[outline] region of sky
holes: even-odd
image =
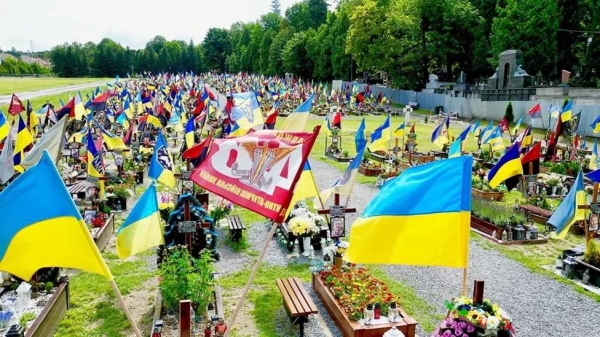
[[[250,22],[259,19],[261,15],[269,12],[271,0],[170,0],[165,1],[113,0],[90,1],[84,0],[7,0],[2,6],[2,18],[0,18],[0,50],[9,50],[13,47],[21,51],[31,51],[30,41],[33,41],[33,51],[49,50],[56,45],[76,41],[82,43],[91,41],[97,44],[105,37],[111,38],[122,45],[135,49],[143,48],[147,41],[160,34],[168,40],[193,40],[197,44],[201,42],[210,27],[229,28],[233,22]],[[280,0],[282,12],[300,0]]]

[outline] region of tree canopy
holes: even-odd
[[[290,71],[296,76],[318,80],[354,79],[365,71],[374,74],[386,71],[395,87],[415,89],[423,87],[430,73],[435,73],[443,81],[455,81],[462,70],[470,83],[482,82],[493,73],[498,61],[498,53],[508,49],[520,49],[523,53],[524,68],[530,75],[539,75],[538,81],[559,80],[562,69],[581,75],[573,80],[579,84],[596,86],[600,72],[600,50],[594,34],[598,29],[598,0],[337,0],[334,8],[330,8],[326,0],[302,0],[283,10],[279,0],[273,0],[263,15],[252,22],[235,22],[229,29],[211,28],[199,45],[191,41],[167,41],[163,36],[156,36],[141,50],[128,49],[109,39],[104,39],[96,45],[91,42],[84,44],[74,43],[57,46],[50,51],[54,72],[61,76],[111,76],[140,71],[184,71],[254,72],[269,75],[281,75]]]

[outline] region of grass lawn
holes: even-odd
[[[20,92],[28,92],[59,87],[69,86],[81,84],[112,81],[114,79],[106,78],[58,78],[48,77],[44,78],[22,77],[0,77],[0,95],[9,95],[15,92],[18,96]]]

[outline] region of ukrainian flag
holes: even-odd
[[[194,144],[195,137],[194,131],[195,133],[195,120],[194,118],[190,118],[187,123],[185,129],[185,136],[186,146],[189,150]]]
[[[173,163],[168,149],[168,145],[164,138],[161,130],[159,130],[153,155],[151,161],[148,174],[150,178],[157,180],[167,186],[171,187],[175,187],[175,179],[173,169]]]
[[[566,196],[559,205],[548,221],[548,223],[556,227],[556,233],[559,238],[565,238],[571,225],[576,221],[585,219],[585,210],[578,207],[585,204],[585,196],[582,172],[580,171],[573,185]],[[591,180],[595,182],[594,175],[595,171],[587,175]]]
[[[99,178],[99,177],[103,176],[102,153],[97,150],[94,142],[93,135],[90,128],[87,135],[87,164],[88,162],[87,168],[88,176],[95,177]]]
[[[594,142],[594,144],[592,152],[590,159],[589,168],[590,170],[594,170],[598,169],[598,162],[599,158],[598,153],[598,148],[597,139],[595,139]]]
[[[389,145],[388,144],[391,138],[390,116],[389,114],[383,124],[378,127],[371,135],[371,143],[367,148],[372,152],[376,151],[381,150],[387,151]]]
[[[460,137],[456,139],[451,145],[448,152],[448,158],[452,158],[460,156],[462,153],[461,149],[462,141],[461,137]]]
[[[573,105],[571,100],[568,100],[567,104],[565,105],[561,111],[560,118],[561,116],[561,121],[564,122],[570,121],[572,116],[572,107]]]
[[[504,141],[503,143],[502,133],[499,127],[496,127],[483,143],[483,144],[487,144],[490,143],[493,152],[494,151],[499,151],[505,148]]]
[[[365,122],[365,118],[363,118],[355,136],[355,148],[357,153],[361,151],[365,146],[367,142],[364,132],[366,126]],[[327,121],[329,125],[329,120],[327,117]]]
[[[23,173],[0,194],[0,213],[6,220],[0,228],[0,269],[28,281],[36,271],[45,267],[57,267],[83,270],[102,275],[109,280],[113,278],[94,242],[87,227],[66,188],[48,152],[44,151],[39,163]],[[36,205],[35,212],[31,212],[30,205]]]
[[[149,113],[148,112],[146,122],[156,127],[157,128],[162,128],[163,126],[160,120],[160,119]]]
[[[287,217],[293,208],[294,205],[301,200],[313,197],[317,197],[319,194],[314,177],[312,173],[310,165],[307,158],[305,162],[303,169],[297,182],[294,188],[294,192],[285,216],[287,219]],[[315,207],[323,207],[320,205],[315,205]]]
[[[405,126],[405,122],[403,122],[394,132],[394,137],[399,138],[399,137],[403,137],[404,135]]]
[[[488,176],[489,185],[493,188],[497,187],[501,183],[507,179],[519,175],[523,175],[523,171],[522,164],[520,158],[520,147],[513,145],[500,159],[496,165],[489,171]]]
[[[144,251],[150,248],[164,244],[164,237],[162,229],[158,205],[156,187],[153,182],[138,201],[125,221],[119,228],[117,234],[117,254],[121,260]]]
[[[103,139],[107,146],[110,150],[119,149],[127,149],[127,146],[126,146],[121,138],[111,133],[102,127],[97,121],[98,120],[94,120],[94,124],[101,130],[103,135]]]
[[[439,148],[443,148],[443,147],[449,140],[447,136],[443,134],[443,128],[445,123],[440,123],[433,132],[431,138],[431,142],[438,146]]]
[[[593,132],[595,133],[599,133],[600,131],[600,115],[598,116],[597,116],[595,120],[589,125],[594,129]],[[1,140],[1,136],[0,138]]]
[[[19,114],[18,128],[16,141],[14,150],[13,155],[14,153],[14,163],[16,171],[22,172],[23,168],[19,166],[21,162],[24,157],[24,149],[28,147],[29,145],[33,144],[33,139],[22,118]]]
[[[129,129],[130,123],[126,113],[123,110],[119,115],[116,120],[116,122],[122,125],[125,129]]]
[[[75,98],[75,109],[74,107],[75,118],[79,121],[82,117],[87,115],[87,112],[84,106],[80,93],[78,92]]]
[[[0,141],[3,141],[7,136],[10,130],[9,123],[8,123],[4,114],[0,109]]]
[[[303,132],[309,117],[311,108],[313,103],[314,95],[310,95],[307,99],[292,112],[286,119],[280,130],[283,130],[293,132]]]
[[[228,135],[228,138],[232,138],[239,137],[246,135],[249,131],[248,129],[241,128],[239,124],[236,121],[235,123],[231,129],[231,130]]]
[[[402,174],[383,185],[378,195],[369,203],[362,216],[352,224],[349,245],[345,258],[350,262],[364,264],[399,264],[466,268],[468,259],[471,201],[471,184],[472,156],[469,155],[411,167],[405,170]],[[432,235],[432,233],[444,233],[444,235]]]

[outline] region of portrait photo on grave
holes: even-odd
[[[95,217],[96,217],[97,211],[95,210],[85,210],[84,213],[84,219],[85,223],[90,224]]]
[[[331,237],[337,238],[341,237],[345,237],[345,218],[343,217],[331,217]]]
[[[589,230],[590,232],[594,232],[598,231],[599,227],[599,214],[595,213],[591,213],[593,214],[590,214],[588,224],[589,222]]]
[[[89,186],[86,190],[86,197],[89,199],[93,199],[98,197],[99,192],[99,188],[96,186]]]

